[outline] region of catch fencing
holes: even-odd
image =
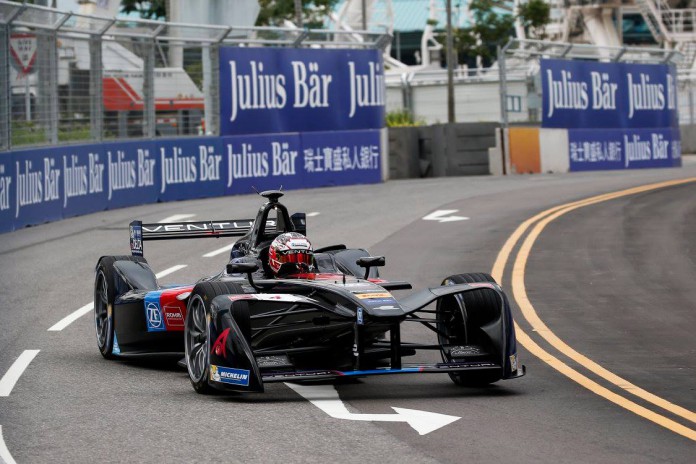
[[[234,27],[167,23],[156,21],[93,17],[43,7],[0,0],[0,96],[0,151],[34,146],[164,137],[219,135],[219,48],[223,46],[250,47],[300,47],[384,49],[392,38],[385,33],[254,27]]]
[[[696,122],[696,74],[692,74],[690,65],[679,51],[640,47],[601,47],[590,45],[513,39],[500,49],[497,62],[489,68],[474,68],[460,67],[454,71],[455,122],[495,122],[505,126],[512,124],[541,124],[542,91],[540,69],[540,60],[544,58],[591,61],[652,64],[674,64],[678,71],[678,100],[680,120],[684,125]],[[387,73],[387,110],[392,111],[406,110],[417,121],[428,124],[447,122],[447,70],[436,66],[430,66],[398,73]]]

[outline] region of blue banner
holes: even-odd
[[[6,154],[0,154],[0,233],[7,232],[12,230],[15,217],[15,205],[17,193],[16,188],[16,175],[14,172],[14,155],[10,153]]]
[[[0,232],[7,232],[23,227],[103,210],[156,202],[250,193],[255,189],[293,189],[381,182],[380,130],[296,133],[121,142],[29,150],[0,154]]]
[[[210,138],[178,139],[157,141],[155,145],[158,153],[157,161],[160,167],[159,201],[168,201],[220,196],[225,193],[223,178],[227,168],[223,163],[222,147],[220,137]]]
[[[587,129],[568,129],[569,145],[570,171],[583,171],[596,170],[676,167],[681,166],[681,149],[679,129],[665,128],[655,129],[609,129],[605,130]]]
[[[220,69],[220,126],[222,135],[230,135],[340,130],[373,129],[384,127],[385,105],[384,68],[380,50],[262,48],[221,47],[219,55]]]
[[[677,87],[676,70],[674,66],[658,64],[604,63],[598,62],[543,59],[541,63],[543,113],[542,118],[542,127],[555,128],[623,128],[678,127]]]
[[[104,181],[106,186],[108,208],[116,208],[148,203],[155,203],[158,199],[160,180],[160,165],[157,159],[156,146],[155,142],[146,141],[108,143],[101,145],[103,154],[107,167]]]
[[[63,170],[63,157],[64,149],[45,148],[13,154],[14,172],[14,199],[10,201],[15,205],[13,221],[15,228],[57,220],[62,218],[64,205],[63,192],[64,175]]]

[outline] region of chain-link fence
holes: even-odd
[[[219,134],[218,50],[220,46],[244,46],[385,48],[390,41],[389,35],[379,33],[178,24],[141,20],[124,20],[89,16],[0,0],[0,151],[44,144],[75,143],[83,140],[106,141],[114,139]]]

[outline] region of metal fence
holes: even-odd
[[[222,46],[259,47],[385,48],[391,41],[389,34],[361,31],[345,31],[197,25],[96,17],[0,0],[0,150],[47,144],[75,143],[81,141],[105,141],[128,138],[147,138],[194,135],[219,135],[218,49]]]
[[[669,63],[678,65],[678,101],[681,124],[696,123],[696,75],[692,75],[690,70],[681,68],[684,58],[680,51],[639,47],[599,47],[590,45],[513,39],[506,46],[501,48],[497,63],[490,68],[459,68],[454,74],[455,114],[457,122],[496,122],[506,126],[510,124],[541,124],[542,91],[539,59],[552,58],[644,63]],[[430,124],[447,121],[447,70],[430,67],[408,71],[401,74],[386,74],[387,110],[394,111],[405,109],[417,121]]]
[[[590,60],[609,62],[624,62],[654,64],[673,64],[679,66],[685,58],[680,52],[674,50],[640,47],[601,47],[589,45],[514,39],[499,50],[498,63],[500,68],[501,124],[506,127],[510,122],[521,121],[541,125],[542,89],[539,61],[543,58]],[[511,95],[507,76],[513,76],[518,81],[521,73],[526,74],[526,95]],[[693,114],[693,106],[689,109],[687,95],[683,93],[685,88],[680,85],[679,106],[681,123],[687,114]],[[526,102],[526,110],[521,117],[514,105],[515,98],[523,98]],[[682,106],[682,100],[687,100],[687,106]]]

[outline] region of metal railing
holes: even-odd
[[[219,134],[219,112],[218,51],[221,46],[252,47],[274,46],[283,47],[361,48],[383,49],[392,41],[389,34],[364,31],[347,31],[257,27],[235,27],[96,17],[31,5],[0,0],[0,151],[39,145],[136,138]]]
[[[539,59],[546,58],[592,60],[607,62],[625,62],[655,64],[673,64],[677,65],[685,58],[681,52],[674,50],[639,47],[602,47],[591,45],[512,39],[498,51],[498,66],[500,67],[501,123],[506,128],[509,123],[509,113],[517,111],[511,111],[509,104],[508,91],[508,76],[513,74],[516,78],[522,70],[527,72],[527,93],[523,97],[527,102],[526,106],[527,115],[526,122],[537,124],[541,122],[541,111],[542,94]],[[686,109],[681,107],[679,112],[693,114],[693,109]],[[515,114],[516,121],[520,121],[519,114]]]

